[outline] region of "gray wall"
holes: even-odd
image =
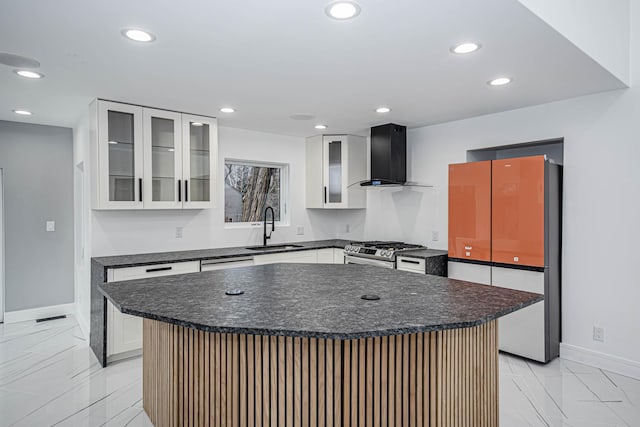
[[[73,265],[73,151],[72,129],[65,128],[0,121],[0,167],[4,172],[5,238],[5,312],[74,302]],[[45,232],[46,220],[56,221],[56,232]]]

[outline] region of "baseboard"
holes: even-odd
[[[22,310],[12,311],[4,313],[4,321],[6,324],[27,321],[32,321],[43,318],[57,316],[74,314],[75,310],[75,303],[68,303],[70,304],[65,304]]]
[[[561,358],[581,363],[637,379],[640,379],[640,362],[635,361],[603,353],[568,344],[560,343],[560,356]]]
[[[107,364],[110,364],[119,361],[124,360],[135,357],[138,357],[142,355],[142,349],[134,349],[136,350],[132,350],[125,352],[113,355],[108,356],[107,359]]]
[[[75,313],[76,320],[87,343],[89,343],[90,335],[90,330],[89,325],[86,319],[81,315],[79,311],[76,306]]]

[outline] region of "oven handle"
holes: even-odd
[[[390,261],[375,260],[366,258],[353,256],[349,255],[345,255],[345,264],[356,264],[378,266],[380,267],[394,269],[395,267],[395,263]]]

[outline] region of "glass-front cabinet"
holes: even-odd
[[[97,133],[98,141],[97,145],[98,167],[99,172],[97,194],[95,194],[94,207],[98,204],[102,209],[143,209],[142,197],[143,167],[143,150],[142,107],[104,101],[100,101],[93,116],[96,120],[94,134]]]
[[[182,209],[182,150],[181,113],[144,108],[144,184],[143,188],[145,197],[143,197],[145,208],[166,209]]]
[[[366,191],[358,184],[367,178],[366,167],[366,139],[360,136],[350,135],[319,135],[307,138],[306,144],[305,183],[305,208],[322,209],[361,209],[366,207]]]
[[[92,105],[91,135],[98,140],[91,143],[95,164],[93,178],[94,182],[93,209],[200,209],[214,207],[215,176],[217,157],[217,119],[106,101],[96,100]]]
[[[324,136],[324,143],[325,147],[324,152],[325,157],[324,161],[327,172],[325,175],[325,189],[324,202],[327,207],[332,206],[341,207],[343,200],[343,188],[345,183],[343,183],[343,173],[344,163],[343,148],[347,146],[343,141],[344,137],[336,136]]]
[[[215,119],[192,115],[182,114],[183,163],[184,192],[185,196],[184,203],[184,208],[205,208],[213,206],[214,194],[216,183],[214,174],[217,158],[217,123]]]

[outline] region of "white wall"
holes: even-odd
[[[609,71],[625,84],[629,84],[629,68],[630,0],[518,0],[524,5],[546,22],[557,31]]]
[[[423,243],[436,248],[447,249],[447,164],[466,161],[466,150],[494,146],[564,137],[564,195],[562,311],[563,343],[589,352],[598,352],[615,357],[601,359],[631,366],[629,373],[640,376],[640,272],[636,264],[637,243],[640,239],[640,93],[640,8],[634,8],[633,12],[632,61],[631,88],[544,105],[411,130],[408,135],[409,180],[435,184],[435,190],[386,190],[376,193],[370,191],[366,219],[365,233],[368,238],[397,238]],[[606,329],[605,343],[592,341],[592,328],[595,324]],[[437,230],[441,236],[437,243],[431,240],[431,230]],[[591,353],[594,359],[601,356]]]

